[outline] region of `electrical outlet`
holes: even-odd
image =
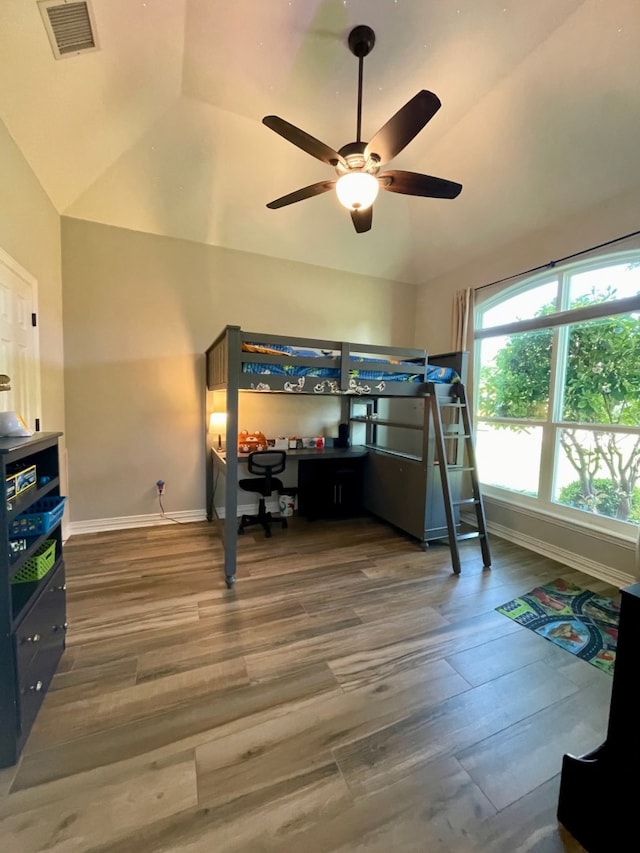
[[[162,480],[158,480],[156,483],[157,491],[158,495],[160,495],[164,494],[165,488],[165,482]]]

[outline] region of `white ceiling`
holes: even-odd
[[[58,211],[62,215],[418,284],[492,251],[526,234],[640,186],[640,0],[92,0],[100,50],[59,60],[54,59],[35,0],[2,0],[0,7],[0,116]],[[421,88],[437,93],[443,108],[392,162],[392,168],[428,173],[464,184],[456,200],[416,198],[382,192],[375,203],[372,231],[358,235],[332,192],[272,212],[265,203],[300,187],[334,177],[332,168],[295,147],[260,123],[263,115],[276,114],[336,149],[355,139],[358,62],[345,44],[351,28],[366,23],[376,32],[376,46],[364,62],[362,136],[366,141]]]

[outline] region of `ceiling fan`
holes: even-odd
[[[372,229],[372,205],[380,187],[388,191],[414,196],[454,199],[461,191],[462,185],[448,180],[408,171],[390,170],[380,173],[380,168],[403,150],[440,108],[441,102],[434,93],[422,89],[402,107],[374,136],[368,143],[361,140],[362,91],[364,58],[371,52],[375,43],[375,32],[367,25],[360,25],[351,30],[348,39],[349,50],[359,59],[356,141],[345,145],[337,151],[281,118],[273,115],[263,117],[264,124],[290,142],[318,159],[334,167],[338,177],[332,180],[325,180],[297,190],[268,203],[267,208],[276,209],[324,193],[335,187],[339,201],[349,210],[356,232],[362,233]]]

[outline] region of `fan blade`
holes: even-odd
[[[265,116],[262,121],[269,128],[290,142],[316,158],[334,167],[341,163],[346,166],[344,159],[338,152],[286,121],[276,116]]]
[[[357,233],[363,233],[370,230],[372,225],[372,216],[373,208],[371,206],[363,210],[354,210],[350,211],[352,220]]]
[[[322,181],[295,191],[279,198],[265,205],[270,209],[277,209],[302,200],[321,194],[332,189],[335,185],[336,181]]]
[[[439,98],[434,94],[426,90],[421,90],[398,111],[375,135],[365,148],[364,157],[376,156],[380,163],[386,163],[398,154],[418,133],[434,115],[441,106]]]
[[[378,180],[382,188],[388,191],[417,196],[450,199],[457,197],[463,188],[461,184],[440,178],[412,172],[395,170],[391,170],[378,175]]]

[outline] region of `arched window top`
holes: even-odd
[[[475,315],[476,337],[481,338],[501,332],[550,327],[580,320],[640,310],[640,250],[613,253],[553,268],[521,281],[484,300],[478,300]]]

